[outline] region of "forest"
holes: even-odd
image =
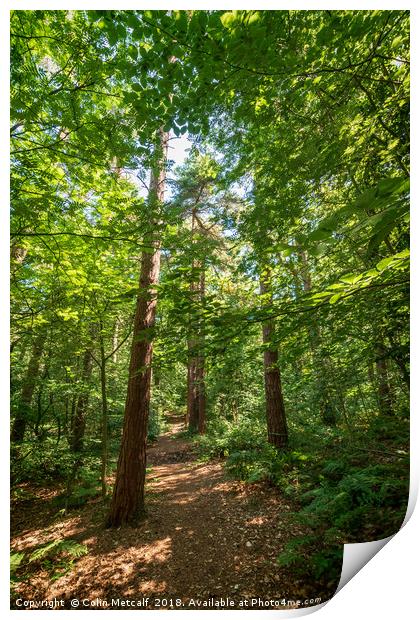
[[[148,608],[251,607],[284,609],[315,605],[332,597],[340,579],[344,543],[377,540],[397,532],[405,517],[409,486],[409,16],[408,10],[15,10],[11,12],[10,126],[11,241],[10,246],[11,452],[11,608],[61,607],[68,608]]]

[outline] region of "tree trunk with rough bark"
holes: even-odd
[[[205,432],[206,420],[206,406],[205,383],[205,370],[204,341],[204,330],[203,317],[200,317],[199,332],[199,341],[200,351],[197,360],[197,381],[198,403],[198,431],[201,435]],[[201,265],[200,282],[200,301],[203,301],[205,293],[205,277],[204,264]]]
[[[36,338],[33,347],[26,374],[23,383],[19,408],[13,423],[11,434],[11,442],[23,442],[26,429],[28,417],[28,411],[31,405],[38,374],[45,341],[46,337],[46,333],[40,333]]]
[[[77,400],[77,402],[74,414],[71,441],[71,449],[73,452],[80,453],[83,449],[87,410],[89,402],[89,394],[88,383],[91,377],[93,362],[90,347],[84,352],[82,367],[82,389]]]
[[[197,384],[197,360],[195,356],[194,349],[195,343],[189,339],[188,346],[190,358],[187,371],[187,418],[189,430],[194,433],[198,431],[199,419]]]
[[[194,320],[190,319],[190,332],[187,345],[188,349],[187,386],[187,415],[188,427],[191,432],[196,433],[199,427],[199,409],[198,386],[197,380],[198,376],[198,353],[199,345],[196,325]],[[190,298],[192,303],[196,303],[199,295],[199,283],[196,278],[195,273],[197,266],[197,262],[194,257],[191,264],[192,272],[190,287]],[[194,236],[196,228],[196,208],[193,207],[191,217],[191,229],[192,243],[194,244]]]
[[[101,418],[101,481],[102,497],[105,498],[107,494],[106,475],[107,477],[108,447],[108,413],[107,392],[106,369],[106,360],[102,330],[102,322],[100,325],[100,372],[102,413]]]
[[[203,434],[205,430],[206,414],[205,383],[204,384],[205,362],[203,351],[204,345],[204,329],[202,316],[191,325],[191,332],[188,343],[189,360],[187,374],[187,413],[188,427],[191,432]],[[205,272],[204,261],[199,261],[193,258],[192,265],[193,276],[190,286],[191,301],[198,304],[202,302],[205,292]],[[192,214],[191,227],[192,237],[197,227],[196,208],[192,208]],[[199,278],[196,279],[195,271],[200,270]]]
[[[120,319],[118,316],[115,321],[112,340],[112,351],[113,349],[112,357],[112,361],[115,365],[116,364],[118,360],[118,342],[120,323]]]
[[[144,511],[144,489],[146,466],[146,448],[150,398],[151,368],[153,349],[153,338],[152,334],[155,321],[157,300],[155,287],[158,283],[160,267],[160,242],[153,230],[146,238],[147,244],[151,246],[152,252],[142,252],[139,292],[133,331],[133,338],[130,358],[129,373],[122,440],[117,469],[116,480],[107,523],[109,527],[136,522]],[[168,144],[168,134],[161,129],[159,151],[156,166],[152,171],[149,195],[149,200],[152,221],[157,225],[159,221],[159,206],[164,200],[164,186],[166,177],[165,166]]]
[[[268,441],[277,448],[283,448],[287,446],[288,442],[288,434],[285,408],[282,391],[280,371],[278,363],[279,359],[277,347],[272,344],[272,338],[274,334],[274,320],[268,319],[263,324],[262,333],[263,331],[264,357],[264,373],[266,404],[266,413],[268,437]],[[265,296],[267,301],[271,302],[272,297],[271,288],[271,273],[266,269],[260,280],[260,289],[261,295]]]

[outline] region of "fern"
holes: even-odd
[[[79,558],[88,553],[88,549],[87,546],[70,539],[68,540],[64,540],[58,539],[44,545],[35,550],[30,556],[27,563],[31,563],[49,558],[50,559],[63,552],[67,553],[70,557]]]
[[[73,540],[62,541],[61,549],[59,550],[67,552],[71,556],[75,558],[80,558],[88,553],[88,546],[84,545]]]
[[[38,547],[28,558],[24,552],[12,552],[10,558],[10,570],[12,582],[28,578],[29,574],[24,574],[20,569],[40,562],[42,568],[48,570],[51,581],[55,581],[69,572],[73,566],[74,560],[88,554],[88,547],[74,540],[68,540],[58,539]],[[19,577],[15,576],[19,570]]]
[[[327,477],[333,480],[339,479],[345,474],[346,470],[346,463],[342,461],[338,461],[334,460],[335,461],[330,461],[326,462],[321,472]]]
[[[21,564],[25,556],[25,552],[12,552],[10,555],[10,572],[13,577],[14,575]]]
[[[62,541],[58,539],[44,545],[38,548],[29,556],[28,563],[35,562],[44,559],[53,555],[58,552],[58,549]]]

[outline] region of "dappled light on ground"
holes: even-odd
[[[248,485],[225,478],[220,462],[198,463],[189,443],[176,435],[182,428],[178,420],[158,442],[150,447],[148,461],[151,468],[147,482],[147,516],[138,526],[107,530],[103,526],[104,509],[92,501],[78,515],[60,519],[50,510],[49,526],[29,532],[26,527],[14,540],[14,548],[24,550],[60,536],[77,540],[89,546],[89,553],[78,560],[74,570],[52,583],[45,577],[23,585],[27,598],[42,593],[44,597],[78,598],[140,596],[169,596],[187,598],[226,597],[278,597],[319,596],[319,592],[308,592],[298,583],[294,582],[275,561],[285,542],[297,527],[280,517],[291,510],[276,489],[258,484]],[[44,505],[44,517],[49,509]]]

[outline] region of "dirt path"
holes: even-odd
[[[105,531],[102,526],[104,514],[100,503],[91,502],[76,516],[70,516],[45,528],[45,524],[21,531],[12,543],[15,549],[24,550],[60,536],[78,540],[89,546],[89,554],[78,560],[72,572],[52,583],[41,573],[18,589],[27,598],[99,599],[108,601],[118,598],[141,599],[149,597],[148,607],[156,607],[155,598],[180,599],[191,609],[190,599],[229,598],[236,601],[258,597],[265,599],[300,598],[319,596],[317,592],[309,592],[290,582],[290,576],[276,564],[276,558],[293,533],[289,519],[284,519],[284,513],[290,512],[290,507],[276,489],[260,484],[247,485],[226,478],[220,462],[198,463],[189,442],[175,436],[182,428],[182,422],[175,418],[169,431],[150,448],[148,460],[152,467],[147,482],[147,519],[137,528],[123,528]]]

